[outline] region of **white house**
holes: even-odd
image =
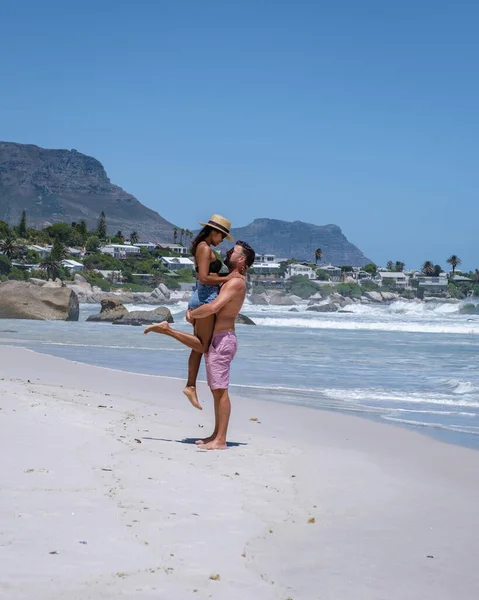
[[[146,242],[148,243],[138,243],[132,244],[135,246],[139,248],[146,248],[149,252],[153,251],[156,247],[157,246],[155,243],[151,242]]]
[[[253,263],[252,268],[255,276],[262,276],[273,275],[278,274],[281,266],[279,262],[275,260],[275,255],[271,254],[257,254],[255,258],[255,262]]]
[[[438,276],[428,276],[420,275],[416,277],[418,284],[418,288],[423,289],[427,291],[440,291],[448,289],[448,281],[446,273],[442,273]]]
[[[61,261],[62,266],[65,267],[69,269],[71,273],[74,273],[79,272],[84,270],[84,265],[81,263],[72,259],[65,259]]]
[[[36,252],[40,255],[41,258],[45,258],[48,257],[51,251],[51,245],[50,247],[46,247],[37,245],[27,245],[27,250],[32,250]]]
[[[191,259],[184,257],[174,257],[171,256],[167,257],[161,257],[161,262],[171,270],[190,269],[194,269],[194,263]]]
[[[394,286],[399,287],[405,288],[409,286],[409,277],[403,272],[397,272],[381,271],[383,272],[378,272],[376,278],[377,282],[379,286],[390,284]]]
[[[330,276],[330,281],[335,282],[340,282],[341,278],[341,268],[335,266],[331,264],[326,264],[328,265],[321,265],[317,268],[326,273]]]
[[[279,262],[276,259],[275,255],[271,254],[256,254],[255,261],[255,263],[275,263]]]
[[[174,252],[176,252],[182,256],[185,256],[190,254],[189,249],[179,244],[164,242],[160,242],[156,245],[162,250],[168,250]]]
[[[140,248],[136,246],[129,245],[115,244],[110,244],[100,248],[100,252],[111,255],[115,258],[122,259],[128,258],[134,256],[140,256]]]
[[[291,277],[298,275],[302,275],[308,277],[308,279],[316,279],[317,275],[316,276],[316,271],[312,268],[308,266],[299,264],[290,264],[287,268],[285,275],[285,279],[289,279]]]

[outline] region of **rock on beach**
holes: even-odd
[[[54,320],[77,321],[79,317],[79,299],[73,290],[55,285],[49,286],[45,285],[41,286],[28,282],[11,280],[0,284],[0,318],[15,319],[48,320]]]

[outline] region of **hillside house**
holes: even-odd
[[[403,272],[396,272],[382,271],[377,273],[377,275],[375,279],[377,284],[381,286],[387,285],[399,288],[405,288],[409,287],[409,277]]]
[[[161,257],[160,261],[171,271],[176,271],[182,269],[187,269],[194,270],[194,262],[190,258],[182,257],[176,257],[170,256],[168,257]]]
[[[99,249],[101,253],[108,254],[118,259],[123,259],[141,255],[140,254],[140,248],[136,246],[119,244],[108,244]]]

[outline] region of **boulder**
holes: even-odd
[[[39,286],[43,286],[46,282],[46,280],[37,278],[29,278],[28,281],[29,282],[35,285]]]
[[[148,325],[165,321],[172,324],[174,321],[170,311],[167,307],[158,307],[153,310],[145,311],[133,311],[129,312],[121,318],[112,322],[113,324],[122,325],[136,325],[134,326]]]
[[[384,300],[383,299],[381,293],[376,291],[368,291],[364,293],[365,297],[373,302],[380,303]]]
[[[96,322],[112,322],[116,320],[120,319],[129,314],[129,311],[121,304],[119,300],[115,298],[108,298],[101,301],[101,310],[99,314],[91,315],[87,318],[87,321]]]
[[[270,299],[269,303],[270,305],[281,306],[291,305],[295,304],[295,303],[290,296],[284,296],[280,294],[274,294]]]
[[[353,300],[351,298],[347,297],[342,297],[342,298],[339,302],[340,306],[343,307],[348,306],[354,304]]]
[[[249,300],[251,304],[258,305],[269,305],[269,298],[265,295],[267,294],[253,294],[249,296]]]
[[[368,298],[364,296],[361,296],[360,301],[360,303],[365,305],[370,304],[371,304],[371,300]]]
[[[0,318],[44,320],[60,320],[77,321],[79,316],[79,304],[77,295],[70,289],[62,287],[51,287],[39,286],[28,282],[11,280],[0,284]]]
[[[88,283],[84,276],[81,275],[77,273],[77,274],[74,275],[74,281],[76,284],[80,284],[80,285],[84,283]],[[90,285],[89,283],[88,285]]]
[[[295,304],[300,303],[301,303],[303,299],[299,296],[292,294],[294,295],[290,295],[289,297]]]
[[[250,318],[243,314],[239,313],[236,319],[236,324],[255,325],[257,324]]]
[[[57,278],[53,281],[52,279],[48,279],[48,281],[46,281],[42,287],[47,288],[61,288],[62,286],[62,281],[58,278]]]
[[[309,306],[306,310],[309,311],[320,312],[324,313],[331,312],[337,312],[339,307],[337,304],[333,303],[328,303],[326,304]]]
[[[293,308],[289,309],[289,312],[299,312],[299,309],[295,307],[291,307]]]
[[[391,292],[380,292],[381,296],[384,301],[394,301],[398,299],[399,298],[399,294]]]

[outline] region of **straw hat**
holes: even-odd
[[[233,237],[229,233],[231,226],[231,222],[225,218],[218,214],[213,214],[207,223],[203,222],[198,223],[203,226],[208,226],[213,228],[225,234],[227,239],[232,242],[234,242]]]

